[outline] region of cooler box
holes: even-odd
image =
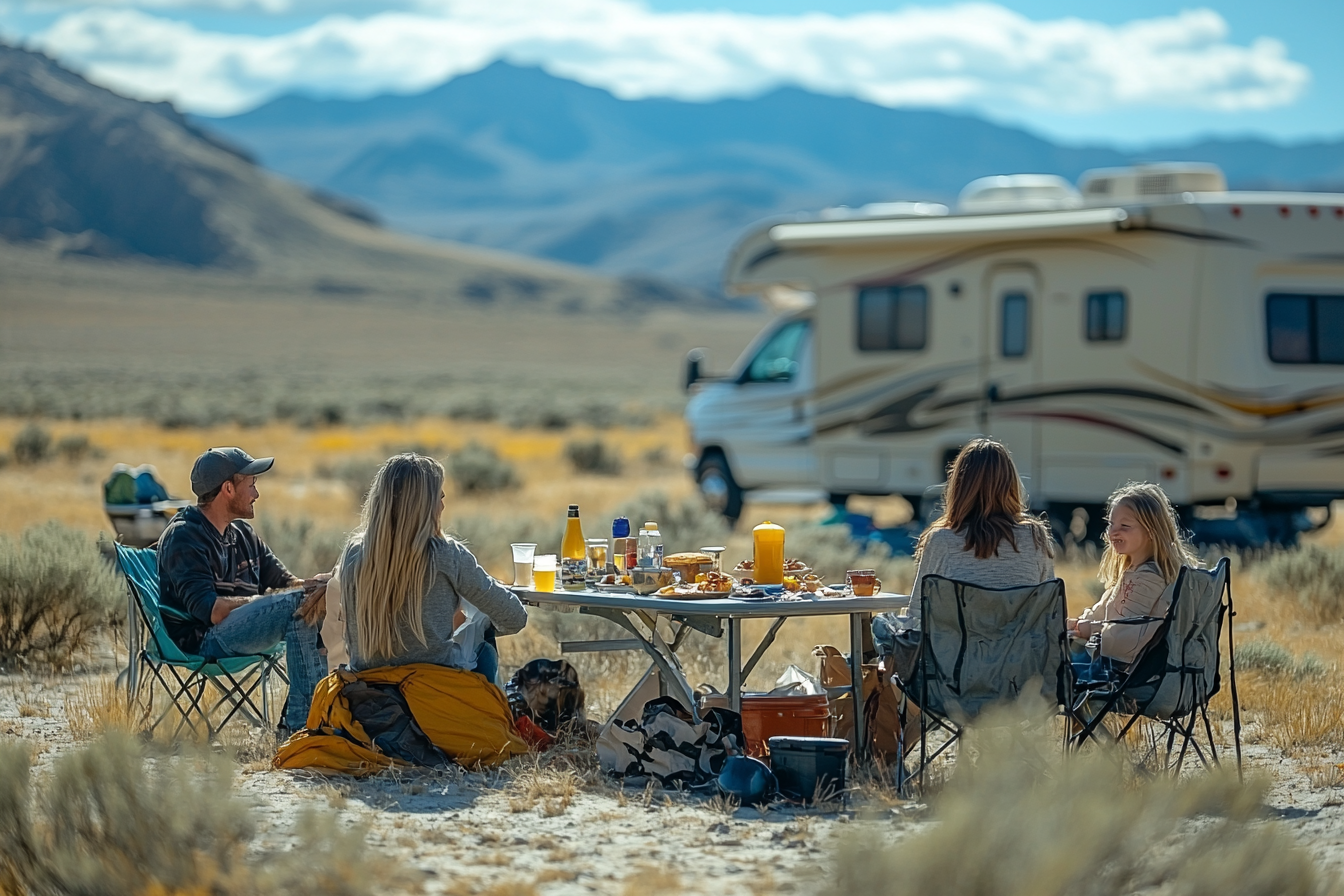
[[[771,767],[777,779],[780,793],[791,799],[811,802],[815,797],[834,798],[846,788],[846,766],[850,743],[844,738],[775,736],[768,740]]]
[[[832,733],[833,723],[829,697],[825,695],[796,695],[742,694],[742,724],[748,755],[759,757],[768,755],[768,740],[775,735],[790,735],[800,737],[827,737]],[[701,708],[729,708],[727,695],[713,693],[700,696]]]

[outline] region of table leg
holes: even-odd
[[[742,684],[741,675],[741,618],[731,617],[728,621],[728,643],[727,647],[728,657],[728,681],[727,686],[730,708],[737,713],[741,713],[741,688]]]
[[[855,761],[864,761],[868,756],[868,747],[864,714],[863,683],[862,671],[864,614],[850,614],[850,658],[851,688],[854,712]]]

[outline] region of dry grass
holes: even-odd
[[[174,759],[149,759],[132,739],[113,736],[58,758],[49,776],[34,776],[29,769],[31,756],[25,745],[0,744],[0,893],[211,893],[221,896],[233,894],[365,894],[406,891],[412,884],[398,869],[364,853],[362,833],[342,830],[332,817],[306,813],[297,820],[297,847],[273,854],[251,849],[257,826],[248,806],[232,793],[232,765],[217,755],[187,755]]]
[[[980,727],[982,750],[974,767],[959,768],[948,786],[932,800],[937,825],[922,828],[893,848],[879,828],[849,834],[834,846],[829,872],[815,893],[890,893],[899,879],[901,892],[1049,896],[1053,894],[1115,894],[1154,890],[1165,893],[1214,893],[1243,896],[1334,893],[1333,883],[1277,825],[1258,820],[1265,781],[1244,788],[1230,775],[1202,776],[1174,784],[1169,779],[1137,784],[1104,756],[1083,754],[1063,763],[1053,738],[1030,733],[1050,728],[1003,713]]]
[[[117,687],[114,678],[95,678],[82,680],[65,699],[65,713],[71,733],[76,741],[86,741],[109,734],[129,734],[138,729],[143,715],[128,701],[125,691]]]
[[[564,814],[580,789],[580,777],[571,769],[547,768],[536,766],[522,772],[513,778],[506,789],[506,793],[510,810],[515,813],[535,810],[543,817],[553,817]]]
[[[652,894],[684,892],[681,875],[674,869],[648,864],[637,866],[633,872],[624,879],[621,893],[625,896],[648,896]]]

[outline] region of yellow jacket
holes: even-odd
[[[359,679],[370,684],[396,684],[410,709],[412,716],[428,738],[458,764],[494,766],[530,750],[516,729],[506,697],[500,689],[475,672],[423,663],[373,669],[357,673],[342,671],[330,674],[316,686],[305,730],[294,734],[280,749],[273,762],[274,768],[307,769],[364,776],[407,763],[384,754],[354,719],[341,692],[345,685]]]

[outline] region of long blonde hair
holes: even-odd
[[[1123,505],[1133,512],[1152,546],[1152,560],[1158,567],[1164,580],[1169,584],[1175,580],[1182,566],[1199,566],[1198,558],[1181,530],[1177,515],[1167,495],[1157,484],[1131,482],[1114,491],[1107,501],[1105,516],[1108,523],[1115,509]],[[1098,576],[1107,588],[1115,587],[1128,568],[1129,558],[1114,551],[1107,533],[1103,537],[1107,545],[1102,557]]]
[[[1052,553],[1051,539],[1044,523],[1028,514],[1028,506],[1015,465],[1007,448],[997,441],[982,438],[973,440],[962,448],[949,468],[945,491],[943,512],[920,537],[917,550],[917,560],[932,533],[939,529],[950,529],[964,536],[966,548],[981,560],[998,555],[999,544],[1006,539],[1020,553],[1015,536],[1015,526],[1024,525],[1029,528],[1037,549]]]
[[[361,524],[355,535],[363,542],[355,576],[355,611],[360,652],[369,658],[390,658],[406,646],[399,631],[407,625],[422,645],[426,643],[422,618],[422,604],[430,584],[432,550],[435,542],[447,542],[441,529],[439,501],[444,481],[444,468],[438,461],[411,452],[390,457],[378,470],[362,509]]]

